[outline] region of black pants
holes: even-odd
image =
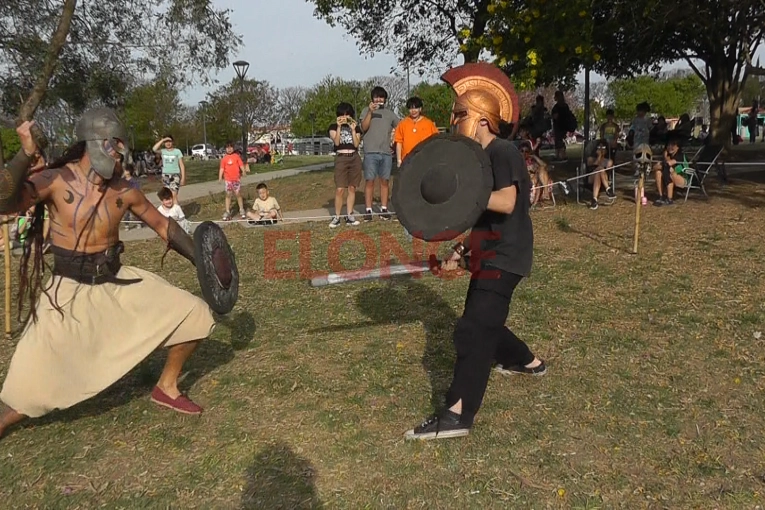
[[[462,317],[458,320],[453,337],[457,358],[452,382],[446,397],[447,409],[462,399],[462,422],[471,425],[482,403],[494,361],[504,366],[525,365],[530,363],[536,358],[527,345],[505,326],[513,291],[522,279],[519,275],[495,269],[490,269],[472,274]]]

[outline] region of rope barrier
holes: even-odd
[[[582,179],[605,171],[608,172],[624,167],[634,165],[634,161],[630,160],[607,168],[602,168],[580,175],[566,179],[556,181],[543,185],[533,186],[530,190],[535,190],[548,188],[551,189],[555,186],[559,186],[563,189],[565,194],[569,193],[568,183]],[[280,223],[328,220],[334,219],[335,215],[312,216],[286,217],[278,220],[275,224]],[[222,225],[234,223],[255,223],[259,221],[268,221],[269,219],[262,220],[246,219],[232,219],[228,220],[186,220],[191,225],[198,225],[206,221],[210,221]],[[727,162],[726,165],[759,166],[765,167],[765,162]],[[145,224],[140,220],[122,220],[120,224]],[[376,216],[381,216],[385,214],[395,214],[395,212],[383,213],[371,212],[373,213],[358,213],[363,216],[369,215]],[[718,162],[695,162],[696,165],[711,165]],[[8,219],[4,220],[0,220],[0,225],[4,222],[11,223],[16,219]],[[15,218],[24,218],[31,219],[31,216],[16,216]],[[349,216],[340,214],[338,217]]]

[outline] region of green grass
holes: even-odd
[[[303,249],[303,269],[328,270],[327,248],[346,228],[331,231],[323,224],[277,227],[273,230],[226,227],[241,273],[240,302],[189,362],[181,388],[207,409],[203,417],[185,417],[158,409],[147,398],[165,360],[162,352],[151,356],[116,385],[89,401],[17,428],[0,441],[0,496],[13,507],[56,508],[603,508],[752,508],[763,505],[762,411],[765,401],[761,331],[765,328],[765,254],[758,231],[765,227],[765,216],[744,202],[765,198],[764,186],[739,182],[724,191],[713,187],[711,200],[642,210],[639,255],[631,255],[635,206],[625,200],[594,212],[574,204],[533,213],[535,249],[533,274],[518,287],[507,323],[550,365],[544,378],[492,378],[471,436],[437,443],[406,443],[401,436],[429,413],[449,384],[454,358],[451,331],[462,310],[468,279],[441,280],[433,277],[313,289],[302,279],[272,279],[264,270],[269,265],[297,277]],[[129,244],[122,260],[156,272],[169,281],[198,294],[198,284],[186,260],[171,252],[160,269],[163,244],[156,240]],[[386,234],[406,243],[399,224],[376,222],[355,229],[376,243]],[[360,268],[366,256],[358,243],[349,242],[341,252],[346,268]],[[4,377],[17,339],[0,341],[0,377]],[[273,232],[295,233],[293,241],[267,242]]]

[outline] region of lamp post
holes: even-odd
[[[207,150],[206,122],[206,107],[207,107],[209,103],[204,100],[199,102],[199,104],[202,110],[203,124],[203,141],[205,148],[205,154]]]
[[[311,121],[312,130],[311,143],[311,150],[310,154],[314,154],[315,152],[315,120],[316,114],[312,111],[309,116],[309,117]]]
[[[131,147],[134,151],[135,149],[135,142],[134,129],[134,125],[131,124],[130,127],[130,132],[131,142],[130,140]]]
[[[233,65],[240,83],[240,89],[241,99],[243,102],[244,96],[244,80],[249,68],[249,63],[243,60],[235,61]],[[245,162],[248,160],[248,141],[244,105],[240,105],[242,117],[242,125],[243,157]]]

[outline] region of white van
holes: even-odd
[[[195,144],[191,150],[191,154],[194,159],[201,159],[205,160],[211,157],[215,157],[216,151],[213,145],[208,143],[205,148],[205,144]]]

